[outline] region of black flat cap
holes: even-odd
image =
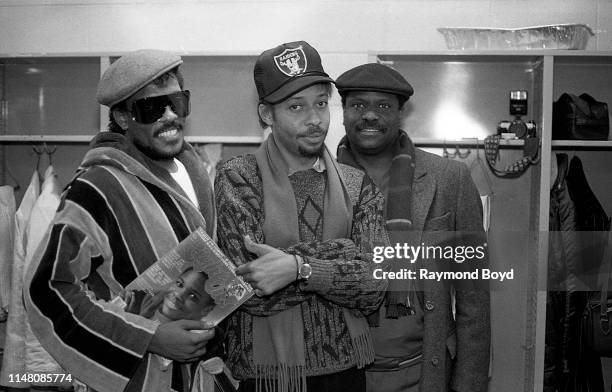
[[[345,96],[349,91],[373,91],[394,94],[403,97],[407,100],[414,92],[412,87],[401,74],[389,67],[378,63],[368,63],[353,68],[345,72],[336,79],[336,86],[341,96]]]

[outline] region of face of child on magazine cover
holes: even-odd
[[[169,288],[169,292],[165,296],[160,311],[165,316],[172,320],[187,319],[199,320],[214,308],[215,304],[213,298],[205,291],[205,283],[208,278],[205,273],[196,271],[192,269],[186,269]]]

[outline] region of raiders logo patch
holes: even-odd
[[[301,45],[298,47],[284,50],[281,54],[274,56],[274,60],[276,65],[278,69],[286,75],[291,77],[302,74],[306,71],[307,65],[307,59]]]

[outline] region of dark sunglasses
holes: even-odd
[[[166,110],[166,107],[170,107],[173,112],[179,117],[186,117],[190,111],[190,107],[189,103],[190,99],[190,93],[187,89],[186,90],[166,95],[156,96],[139,99],[133,102],[131,112],[134,120],[142,124],[150,124],[159,120],[164,114]]]

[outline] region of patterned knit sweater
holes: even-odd
[[[306,376],[329,374],[355,366],[355,354],[343,315],[343,308],[349,308],[359,315],[371,314],[380,304],[386,288],[386,281],[373,279],[372,247],[383,243],[385,238],[382,195],[362,171],[340,164],[340,171],[353,204],[353,222],[351,238],[322,241],[322,217],[326,172],[321,173],[311,170],[295,173],[289,177],[297,203],[300,242],[283,251],[302,255],[314,270],[308,283],[293,283],[267,297],[254,297],[242,306],[228,321],[228,364],[236,378],[255,378],[252,337],[252,317],[273,315],[294,306],[300,306],[304,325]],[[215,188],[218,216],[218,238],[220,247],[238,265],[254,259],[244,248],[243,236],[248,235],[259,243],[265,242],[263,231],[263,193],[261,177],[254,155],[244,155],[225,162],[217,173]]]

